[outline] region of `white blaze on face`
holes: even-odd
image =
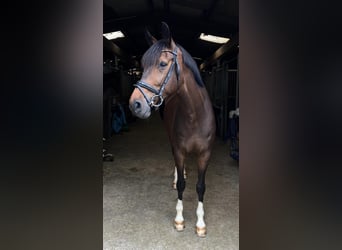
[[[198,202],[198,206],[196,211],[197,217],[197,221],[196,226],[199,228],[204,228],[206,226],[204,220],[204,213],[203,204],[202,202]]]

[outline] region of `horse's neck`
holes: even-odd
[[[207,104],[207,94],[204,88],[199,87],[195,81],[192,77],[183,77],[178,88],[177,92],[166,105],[166,111],[171,119],[169,124],[173,124],[176,117],[184,122],[190,122],[193,120],[198,120],[203,114],[204,109]]]
[[[206,98],[207,98],[205,89],[201,87],[199,87],[194,79],[189,77],[189,78],[184,80],[184,82],[180,87],[178,91],[179,103],[182,107],[179,112],[183,112],[185,114],[191,114],[196,115],[202,113],[204,106],[206,103]]]

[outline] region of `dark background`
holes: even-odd
[[[338,6],[330,2],[316,4],[310,1],[290,1],[284,2],[239,0],[240,94],[240,249],[339,249],[341,245],[341,155],[341,58],[340,15]],[[102,138],[103,50],[103,2],[59,1],[55,2],[22,2],[4,3],[1,17],[2,35],[1,136],[1,249],[102,249]]]
[[[161,22],[164,21],[169,25],[173,39],[189,52],[202,70],[210,68],[217,61],[214,53],[223,45],[204,41],[197,38],[203,33],[231,38],[230,42],[221,49],[230,50],[229,53],[223,53],[223,59],[229,60],[235,57],[238,49],[239,25],[239,8],[237,0],[172,0],[158,1],[154,0],[142,1],[126,0],[128,1],[104,0],[103,25],[103,29],[104,33],[120,30],[125,34],[125,38],[120,38],[110,41],[104,38],[104,59],[113,59],[113,56],[119,56],[120,62],[125,69],[132,67],[139,67],[141,58],[144,52],[148,49],[148,45],[145,39],[145,31],[146,27],[150,31],[152,35],[159,39],[161,35]],[[112,41],[117,49],[110,45]]]

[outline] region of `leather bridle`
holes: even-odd
[[[163,50],[160,52],[168,52],[172,54],[173,54],[173,56],[172,63],[164,80],[159,90],[155,88],[151,85],[147,83],[140,80],[135,84],[133,86],[139,89],[140,93],[141,92],[145,99],[148,105],[152,108],[157,108],[162,105],[162,104],[164,100],[162,96],[164,90],[166,85],[171,77],[175,64],[176,66],[176,72],[177,82],[179,78],[179,65],[177,59],[177,47],[173,50],[175,51],[167,50]],[[149,99],[148,98],[144,92],[143,88],[146,89],[151,92],[155,94]]]

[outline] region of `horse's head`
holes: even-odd
[[[129,107],[134,115],[140,118],[148,118],[151,114],[151,109],[154,108],[156,109],[163,103],[164,99],[176,92],[181,66],[181,62],[182,58],[180,49],[176,45],[171,36],[169,28],[167,24],[163,22],[162,25],[162,39],[158,41],[152,36],[148,30],[146,30],[146,38],[150,46],[143,56],[141,63],[144,70],[142,76],[141,80],[134,84],[135,88],[129,100]]]

